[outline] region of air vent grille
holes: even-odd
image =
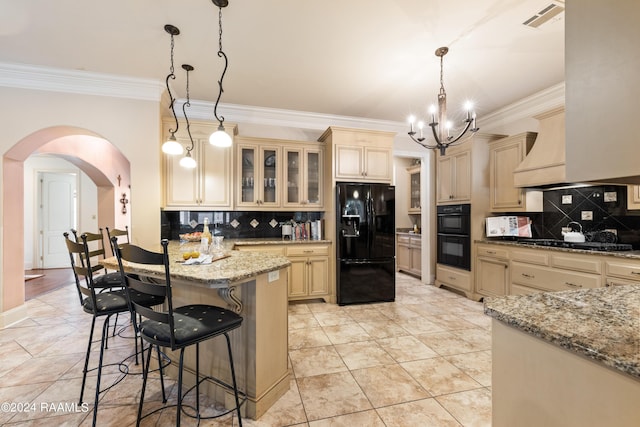
[[[564,12],[564,7],[560,5],[552,3],[524,22],[523,21],[523,25],[534,28],[539,28],[543,24],[549,21],[563,12]]]

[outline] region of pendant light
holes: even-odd
[[[175,122],[175,129],[169,129],[170,135],[166,141],[162,144],[162,151],[167,154],[174,155],[181,155],[184,151],[183,146],[175,139],[175,134],[178,130],[179,126],[174,106],[175,100],[171,92],[169,85],[169,79],[175,79],[173,54],[174,50],[174,36],[179,35],[180,33],[179,29],[173,25],[167,24],[164,28],[166,32],[171,35],[171,61],[170,72],[166,78],[166,86],[170,99],[170,106]]]
[[[219,81],[218,80],[219,92],[214,108],[214,115],[219,123],[218,130],[211,134],[209,140],[212,145],[220,147],[230,147],[232,144],[232,137],[226,132],[223,124],[224,120],[224,116],[218,116],[217,109],[223,90],[222,82],[226,72],[228,64],[228,60],[226,55],[222,49],[222,8],[228,6],[228,0],[211,0],[219,9],[219,50],[217,54],[220,57],[224,59],[224,68]]]
[[[194,142],[190,130],[190,123],[186,111],[186,107],[190,107],[189,86],[189,72],[194,70],[194,67],[188,64],[183,64],[182,67],[186,72],[186,102],[184,102],[182,107],[183,113],[186,123],[186,127],[189,138],[191,143],[190,147],[186,147],[186,155],[181,159],[179,163],[182,167],[190,169],[194,168],[198,165],[191,155],[191,153],[194,148]]]

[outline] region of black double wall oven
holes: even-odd
[[[471,265],[471,234],[470,236],[471,225],[470,214],[471,204],[462,204],[458,205],[437,206],[437,263],[461,269],[470,270]]]

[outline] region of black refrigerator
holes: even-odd
[[[387,184],[340,183],[336,184],[336,211],[337,289],[337,301],[339,305],[395,301],[395,187]]]

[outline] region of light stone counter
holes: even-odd
[[[493,426],[531,425],[594,426],[607,425],[640,426],[640,296],[640,285],[625,285],[601,288],[487,298],[485,302],[485,313],[492,317],[492,378]]]
[[[484,240],[475,240],[475,243],[500,245],[505,246],[527,248],[539,250],[547,250],[555,252],[565,252],[574,253],[603,256],[640,260],[640,251],[636,250],[628,251],[603,251],[579,249],[561,247],[545,246],[539,246],[517,242],[517,241],[482,239]]]
[[[589,289],[489,298],[485,301],[485,313],[495,319],[529,334],[575,353],[582,355],[634,377],[640,381],[640,285],[627,285],[593,289]]]

